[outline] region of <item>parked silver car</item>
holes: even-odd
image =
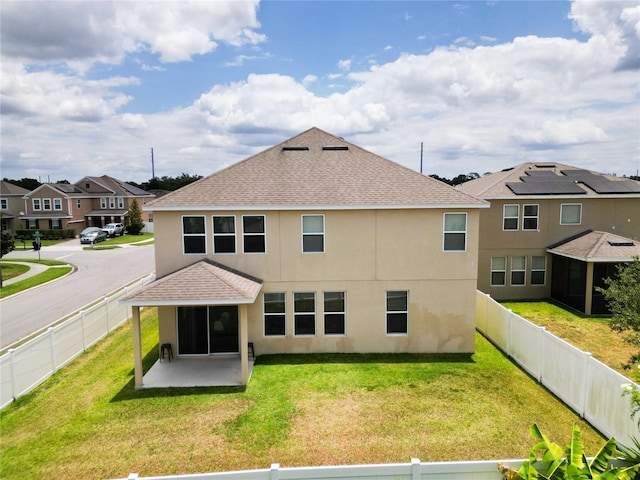
[[[88,227],[81,232],[79,236],[81,244],[93,244],[102,241],[106,240],[107,235],[101,228],[97,227]]]
[[[124,235],[125,231],[125,226],[121,223],[110,223],[106,225],[101,229],[107,234],[108,237],[114,237],[118,235]]]

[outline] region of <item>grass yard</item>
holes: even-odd
[[[73,270],[72,267],[63,262],[52,260],[18,259],[13,259],[1,262],[3,279],[5,279],[5,269],[12,271],[14,267],[25,268],[19,273],[24,273],[30,269],[24,266],[11,263],[12,262],[24,262],[35,263],[49,266],[57,268],[50,268],[38,274],[2,287],[0,291],[0,298],[4,298],[36,286],[59,278],[67,274]]]
[[[130,324],[120,328],[30,394],[4,409],[0,421],[0,477],[6,480],[62,478],[99,479],[125,477],[132,471],[144,476],[264,468],[277,461],[283,466],[408,462],[413,456],[425,461],[525,458],[532,443],[527,427],[535,421],[550,438],[563,445],[568,442],[574,421],[582,428],[587,453],[593,453],[602,445],[602,438],[569,409],[510,362],[479,335],[475,355],[287,355],[258,357],[248,388],[133,390],[133,357]],[[157,359],[157,331],[155,309],[145,309],[142,322],[146,369]]]
[[[623,366],[636,351],[633,347],[623,341],[623,334],[611,330],[609,326],[609,318],[584,316],[551,303],[543,302],[501,302],[504,307],[540,326],[544,327],[550,332],[584,351],[589,352],[597,359],[636,382],[640,381],[640,371],[636,369],[624,369]]]

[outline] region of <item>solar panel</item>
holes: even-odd
[[[542,177],[546,178],[551,177],[558,177],[558,176],[555,172],[547,170],[528,170],[524,172],[527,174],[525,175],[532,177]]]
[[[580,180],[597,193],[601,194],[610,193],[640,193],[640,185],[630,180],[613,181],[602,177],[602,179],[598,178]]]
[[[586,192],[576,184],[572,182],[561,182],[553,181],[551,182],[536,181],[532,182],[510,182],[506,183],[507,187],[513,191],[517,195],[539,194],[542,195],[565,194],[586,194]]]

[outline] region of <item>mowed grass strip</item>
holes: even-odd
[[[612,330],[609,326],[610,317],[588,317],[548,302],[502,302],[503,306],[535,324],[544,327],[551,333],[584,351],[589,352],[597,359],[620,373],[637,382],[640,381],[640,371],[636,369],[625,369],[624,366],[632,355],[638,352],[629,344],[624,342],[624,334]]]
[[[133,351],[130,327],[127,323],[32,392],[4,409],[0,421],[0,478],[7,479],[81,478],[86,479],[122,478],[135,471],[144,476],[265,468],[275,462],[288,466],[407,462],[413,457],[431,461],[525,458],[533,442],[528,433],[529,424],[537,422],[549,437],[564,445],[569,440],[572,424],[577,421],[583,432],[588,452],[600,447],[603,439],[570,410],[507,359],[479,335],[475,355],[279,355],[258,357],[248,388],[234,388],[133,390]],[[157,320],[154,308],[144,310],[142,322],[146,369],[157,359]]]

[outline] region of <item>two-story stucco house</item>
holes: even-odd
[[[29,190],[6,181],[0,181],[0,214],[1,230],[3,234],[8,234],[13,235],[16,228],[20,227],[16,220],[24,210],[24,196],[29,193]]]
[[[133,306],[136,387],[143,387],[138,307],[158,306],[160,344],[170,344],[178,363],[194,357],[208,357],[220,353],[237,354],[242,366],[241,384],[248,382],[248,344],[257,354],[331,352],[473,352],[479,209],[489,207],[486,202],[397,164],[315,127],[271,148],[149,203],[145,208],[154,213],[157,280],[130,295],[123,303]]]
[[[24,212],[20,217],[24,229],[71,229],[78,233],[87,227],[94,226],[101,227],[108,223],[114,222],[127,224],[127,213],[133,199],[137,200],[141,209],[147,201],[153,199],[154,195],[132,185],[105,175],[100,177],[85,177],[74,184],[56,183],[50,183],[44,184],[24,196]]]
[[[492,207],[481,212],[478,269],[478,289],[499,300],[551,298],[588,314],[607,313],[607,307],[602,297],[595,288],[603,285],[603,279],[613,274],[616,264],[631,261],[633,257],[640,254],[640,182],[557,163],[525,163],[458,185],[459,190],[489,201]]]

